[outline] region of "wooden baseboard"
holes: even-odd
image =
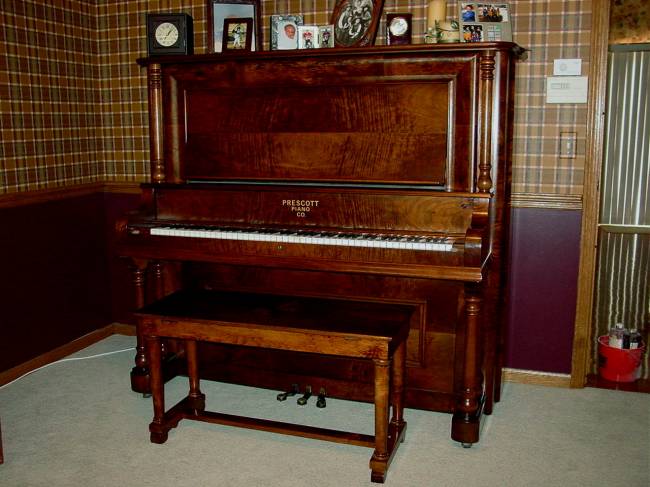
[[[503,368],[503,380],[506,381],[518,383],[540,385],[566,388],[570,388],[571,376],[568,374],[563,374],[542,372],[527,370]]]
[[[128,325],[119,324],[115,323],[89,333],[68,343],[17,366],[0,373],[0,386],[8,383],[24,375],[50,363],[55,362],[71,354],[79,351],[97,342],[114,334],[135,335],[135,327]]]

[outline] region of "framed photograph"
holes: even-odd
[[[334,44],[338,47],[355,47],[373,45],[374,43],[378,27],[382,12],[384,0],[336,0],[331,22],[334,26]]]
[[[208,35],[208,51],[214,53],[223,52],[224,26],[225,19],[233,19],[251,18],[253,24],[250,30],[251,38],[251,50],[255,51],[261,49],[260,0],[207,0],[207,7]]]
[[[302,15],[270,15],[270,30],[271,34],[270,45],[270,50],[277,50],[298,49],[298,27],[304,24]]]
[[[509,5],[505,3],[459,2],[459,10],[461,42],[481,42],[512,41],[512,29]]]
[[[251,49],[253,23],[253,19],[249,18],[227,18],[224,22],[223,32],[222,49],[223,52],[232,51],[250,51]]]
[[[318,42],[318,26],[314,25],[305,25],[301,26],[298,26],[298,49],[311,49],[319,47]]]
[[[320,48],[330,48],[334,47],[334,27],[335,26],[331,25],[318,26],[318,44]]]

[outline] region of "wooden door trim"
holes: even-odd
[[[600,203],[600,194],[599,187],[603,155],[607,83],[607,63],[610,5],[608,0],[593,0],[592,5],[592,34],[590,48],[589,86],[586,143],[586,152],[583,189],[581,243],[572,360],[571,387],[585,387],[592,347],[591,338],[594,288],[597,252],[598,219]]]

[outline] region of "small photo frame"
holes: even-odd
[[[298,27],[298,49],[313,49],[319,47],[318,40],[318,26],[314,25],[303,25]]]
[[[302,15],[270,15],[271,29],[270,50],[279,50],[298,49],[298,27],[303,25],[303,19]]]
[[[384,0],[336,0],[330,23],[334,25],[334,42],[336,47],[356,47],[371,46],[374,44],[382,12]]]
[[[253,20],[253,25],[251,29],[251,51],[261,50],[260,0],[207,0],[208,42],[208,52],[215,53],[222,52],[224,35],[223,27],[226,19],[232,19],[249,18]]]
[[[512,42],[512,29],[509,3],[459,2],[459,10],[461,41],[466,42],[496,42],[501,41]]]
[[[463,24],[462,29],[462,36],[463,42],[480,42],[484,40],[483,31],[483,26],[480,24]]]
[[[235,51],[250,51],[251,49],[253,25],[253,19],[249,18],[228,18],[224,20],[222,47],[222,52]]]
[[[334,27],[335,26],[331,25],[318,26],[318,44],[320,48],[330,48],[334,47]]]

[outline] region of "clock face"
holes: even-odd
[[[396,17],[390,22],[389,29],[391,34],[395,36],[400,36],[404,34],[408,29],[408,22],[402,17]]]
[[[173,46],[177,41],[179,37],[179,31],[176,25],[169,22],[165,22],[158,25],[155,30],[155,38],[158,43],[162,46],[167,47]]]

